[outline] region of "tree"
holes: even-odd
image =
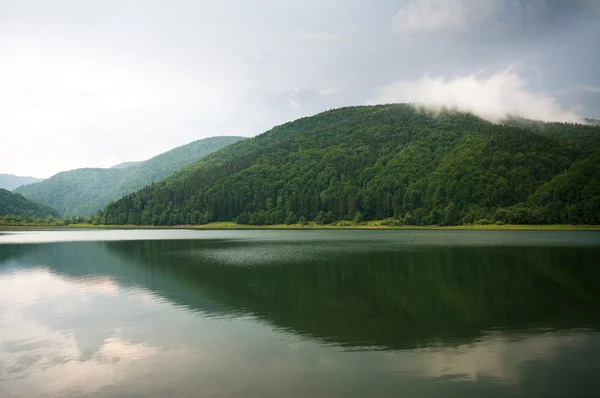
[[[297,219],[295,214],[294,213],[290,211],[291,212],[288,212],[285,222],[286,225],[290,225],[295,224]]]
[[[325,215],[323,211],[320,211],[315,219],[315,222],[319,225],[323,225],[325,222]]]
[[[330,224],[334,222],[335,220],[335,213],[334,215],[333,211],[329,210],[325,218],[325,222],[328,224]]]
[[[358,224],[362,223],[364,221],[363,216],[361,212],[356,212],[354,219],[354,223],[355,222]]]

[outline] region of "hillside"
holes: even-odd
[[[408,104],[337,109],[284,124],[256,137],[226,148],[204,158],[161,182],[125,197],[107,206],[104,215],[107,224],[147,224],[164,225],[235,220],[239,223],[260,224],[291,223],[304,218],[322,223],[340,220],[363,220],[395,218],[395,223],[449,225],[477,222],[568,223],[600,223],[597,191],[583,191],[587,181],[598,176],[598,161],[593,149],[600,135],[600,128],[570,124],[552,124],[550,129],[495,125],[470,114],[448,111],[436,113],[419,111]],[[563,198],[553,197],[550,204],[535,196],[560,185],[551,181],[564,172],[576,175],[568,178],[585,181],[574,185],[582,193]],[[587,166],[577,167],[581,161]]]
[[[91,168],[79,169],[60,173],[40,183],[20,187],[15,191],[30,199],[46,204],[55,208],[64,216],[89,216],[95,214],[110,202],[153,183],[171,174],[189,164],[225,146],[243,139],[242,137],[212,137],[193,142],[173,149],[143,162],[123,168],[114,168],[107,169]]]
[[[36,218],[45,218],[49,216],[58,216],[58,212],[48,206],[28,200],[19,194],[16,194],[4,189],[0,189],[0,216],[15,215],[21,215]]]
[[[11,174],[0,174],[0,189],[12,190],[23,185],[30,184],[42,181],[43,179],[32,177],[26,177],[18,176]]]
[[[537,189],[535,193],[528,198],[528,207],[538,209],[543,214],[549,214],[551,218],[547,222],[558,221],[564,217],[574,223],[587,223],[600,224],[600,148],[597,148],[592,155],[576,162],[567,170],[557,175]]]

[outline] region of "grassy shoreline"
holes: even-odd
[[[289,230],[316,229],[339,230],[347,229],[354,230],[543,230],[566,231],[600,231],[600,225],[572,225],[564,224],[542,225],[496,225],[496,224],[484,225],[436,226],[438,225],[416,226],[392,226],[380,225],[381,221],[371,221],[360,225],[343,226],[331,225],[320,225],[313,223],[306,225],[295,224],[291,225],[267,225],[263,226],[249,225],[240,225],[233,222],[218,222],[200,225],[159,226],[137,225],[106,225],[76,224],[60,226],[58,225],[40,225],[0,226],[0,230],[19,229],[70,229],[74,230],[83,229],[182,229],[205,230],[221,230],[266,229]]]

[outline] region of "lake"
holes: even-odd
[[[0,397],[399,397],[600,397],[600,232],[569,231],[247,230],[215,231],[173,230],[105,230],[0,231]]]

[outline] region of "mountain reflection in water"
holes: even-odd
[[[568,234],[564,245],[544,244],[544,236],[528,245],[446,244],[407,244],[406,235],[370,235],[371,231],[358,231],[344,239],[326,240],[321,234],[299,233],[278,239],[272,233],[246,231],[250,238],[131,240],[0,244],[0,397],[45,396],[241,396],[397,396],[400,390],[410,396],[593,396],[600,391],[600,338],[599,245],[589,243],[598,236],[587,234],[580,245],[577,234]],[[437,237],[421,233],[418,241],[430,242]]]

